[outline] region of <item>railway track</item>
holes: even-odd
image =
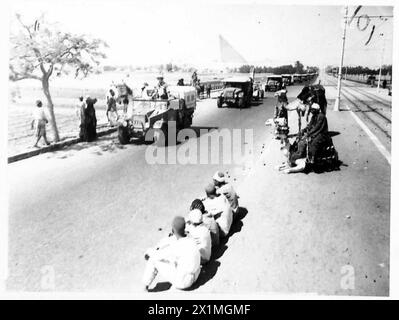
[[[391,103],[387,102],[387,100],[382,101],[381,97],[369,92],[367,92],[361,89],[361,87],[354,85],[346,85],[342,88],[347,88],[349,87],[354,90],[365,96],[373,101],[375,101],[382,105],[387,106],[385,107],[391,108]],[[329,84],[330,85],[337,85],[336,82],[333,81],[329,79],[326,79],[326,80]],[[345,80],[348,81],[353,81],[351,80]]]
[[[383,102],[381,98],[374,94],[369,92],[366,92],[357,87],[353,87],[353,91],[354,90],[365,96],[374,101],[378,102],[378,103],[387,107],[391,109],[392,105],[391,103],[387,102]]]
[[[371,123],[382,132],[385,136],[391,140],[391,135],[386,129],[382,127],[380,123],[379,123],[368,114],[367,111],[362,110],[361,106],[356,102],[354,100],[359,99],[347,90],[349,90],[350,89],[342,88],[343,89],[341,93],[350,104],[356,109],[355,112],[359,112]],[[387,122],[391,125],[391,119],[382,114],[377,110],[376,110],[363,101],[362,103],[371,111],[375,114],[379,116],[382,120]],[[336,83],[335,83],[329,79],[325,79],[327,83],[331,84],[332,85],[336,85]],[[348,96],[354,97],[352,99]]]
[[[363,103],[369,110],[374,112],[377,114],[386,121],[390,123],[391,125],[391,119],[386,116],[379,111],[375,108],[374,108],[364,101],[362,101],[362,105]],[[373,98],[369,96],[358,88],[354,89],[351,89],[362,94],[365,96],[367,96],[374,101],[375,101],[384,105],[388,105],[389,104],[382,103],[378,97],[376,95],[375,97],[377,98]],[[344,87],[342,87],[342,91],[344,91],[347,93],[345,96],[348,98],[347,96],[348,94],[351,95],[354,99],[358,99],[354,94],[350,92],[348,88]],[[327,81],[331,83],[329,84],[332,84],[336,85],[334,82],[329,79]],[[352,99],[347,99],[350,100],[352,103],[353,101]],[[391,105],[388,106],[391,107]]]
[[[362,113],[362,115],[366,118],[387,137],[390,139],[391,139],[391,134],[376,121],[368,114],[362,110],[360,106],[358,104],[348,97],[347,93],[342,93],[342,94],[348,101],[350,103],[356,108],[356,111]],[[389,122],[390,123],[391,123],[390,119]]]
[[[391,119],[383,114],[375,108],[374,108],[367,103],[363,101],[362,102],[363,106],[364,105],[371,111],[378,115],[386,121],[390,123],[391,125]],[[349,92],[349,90],[345,88],[342,90],[346,92],[346,98],[348,94],[354,98],[354,99],[358,99],[357,98],[353,93]]]

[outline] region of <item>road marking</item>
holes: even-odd
[[[390,152],[386,149],[380,141],[371,131],[361,119],[352,111],[350,111],[350,113],[359,125],[366,133],[375,145],[380,152],[386,159],[388,162],[390,166],[391,164],[391,156]]]

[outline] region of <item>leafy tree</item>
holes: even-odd
[[[286,74],[303,73],[305,72],[303,64],[299,61],[296,61],[295,65],[284,65],[275,67],[259,66],[247,65],[243,65],[236,70],[241,73],[249,73],[252,67],[256,68],[255,69],[255,73],[265,73],[282,74]],[[306,68],[306,72],[312,73],[314,72],[318,72],[318,67],[309,66]]]
[[[376,75],[379,73],[379,69],[370,69],[369,67],[357,66],[345,66],[344,65],[343,70],[346,74],[355,75]],[[392,74],[392,65],[383,65],[381,69],[382,76],[383,75]],[[338,67],[335,67],[329,66],[329,68],[325,70],[329,73],[330,72],[338,72]]]
[[[95,71],[95,67],[99,65],[99,60],[106,57],[102,50],[107,44],[100,39],[90,39],[86,36],[82,35],[77,35],[67,32],[63,32],[54,26],[44,21],[43,16],[32,23],[28,24],[23,22],[21,16],[17,13],[18,30],[15,34],[11,34],[10,39],[11,46],[10,50],[9,73],[9,77],[11,81],[17,81],[25,79],[35,79],[41,81],[43,91],[47,100],[47,104],[50,116],[50,121],[54,134],[55,142],[60,140],[54,112],[54,106],[50,92],[49,80],[52,75],[60,76],[73,71],[77,78],[80,74],[85,77],[91,72]]]

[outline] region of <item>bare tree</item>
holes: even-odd
[[[50,116],[50,121],[54,134],[55,142],[60,140],[54,112],[54,106],[50,92],[49,80],[54,73],[58,76],[74,71],[76,77],[80,74],[86,76],[96,68],[100,63],[99,59],[102,59],[106,57],[102,51],[107,45],[102,39],[90,39],[84,35],[75,35],[68,32],[62,32],[56,26],[44,22],[43,17],[34,21],[31,25],[23,22],[21,17],[18,13],[16,16],[18,23],[18,31],[10,36],[11,49],[9,67],[9,77],[11,81],[17,81],[25,79],[35,79],[41,81],[43,92],[47,100],[47,104]]]

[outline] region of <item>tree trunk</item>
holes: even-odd
[[[60,139],[55,117],[54,111],[54,107],[51,96],[49,88],[49,82],[47,77],[43,75],[42,84],[43,91],[47,99],[47,103],[48,109],[50,116],[50,122],[54,136],[55,142],[58,142]]]

